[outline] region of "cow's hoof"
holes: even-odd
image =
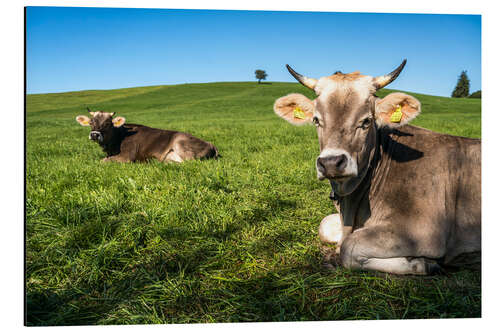
[[[425,270],[428,276],[429,275],[440,275],[445,274],[445,272],[443,268],[438,264],[435,262],[426,260],[425,263]]]
[[[338,253],[337,249],[329,247],[324,246],[321,248],[321,252],[323,256],[322,265],[325,269],[331,270],[335,270],[336,268],[341,266],[340,257]]]
[[[321,242],[328,243],[332,244],[341,242],[342,237],[342,233],[343,229],[339,214],[332,214],[327,216],[321,221],[318,232],[319,232],[319,238]]]

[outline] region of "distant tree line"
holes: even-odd
[[[467,75],[467,73],[464,69],[460,74],[456,85],[452,93],[451,97],[458,98],[462,98],[466,97],[471,98],[481,98],[481,90],[479,90],[471,94],[469,94],[470,85],[470,81]]]
[[[481,98],[481,90],[479,90],[475,92],[468,96],[468,98]]]

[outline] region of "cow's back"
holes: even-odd
[[[178,132],[153,128],[147,126],[136,124],[126,124],[123,126],[124,130],[124,137],[121,146],[122,153],[128,154],[135,157],[132,159],[138,161],[143,161],[151,158],[155,158],[159,159],[162,155],[172,144],[173,139]]]
[[[167,161],[173,152],[179,159],[212,158],[218,156],[218,152],[214,145],[187,133],[176,131],[159,129],[137,124],[127,124],[125,129],[126,133],[122,145],[123,149],[131,150],[131,154],[135,154],[135,160],[142,161],[152,158],[155,158],[161,161]]]

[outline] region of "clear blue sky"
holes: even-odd
[[[188,10],[48,7],[27,7],[27,93],[41,93],[96,89],[109,89],[140,86],[202,82],[235,81],[254,81],[254,69],[264,69],[268,74],[268,81],[294,81],[284,67],[289,64],[302,74],[317,78],[337,71],[348,72],[356,70],[372,76],[386,74],[399,65],[404,58],[408,59],[407,66],[398,79],[387,87],[391,88],[442,96],[450,96],[461,70],[467,70],[471,83],[471,92],[481,89],[481,19],[480,15],[379,14],[355,13]]]

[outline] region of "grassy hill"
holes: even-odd
[[[26,111],[26,198],[27,320],[30,325],[121,324],[403,318],[477,317],[481,314],[480,273],[464,270],[434,277],[402,277],[366,272],[354,272],[340,268],[335,271],[324,270],[321,261],[321,246],[317,236],[319,221],[334,210],[328,198],[329,184],[316,179],[314,160],[319,150],[313,126],[293,127],[273,114],[273,100],[295,91],[313,97],[310,91],[295,83],[256,84],[252,81],[131,88],[114,90],[28,95]],[[128,121],[161,128],[185,131],[215,144],[223,157],[219,160],[191,161],[180,164],[162,164],[155,161],[144,164],[104,164],[99,161],[104,155],[98,145],[88,140],[89,129],[76,124],[75,116],[86,113],[86,106],[124,116]],[[412,94],[422,102],[422,113],[413,123],[433,130],[462,136],[481,137],[481,99],[458,99]],[[377,95],[384,96],[392,90],[383,90]]]

